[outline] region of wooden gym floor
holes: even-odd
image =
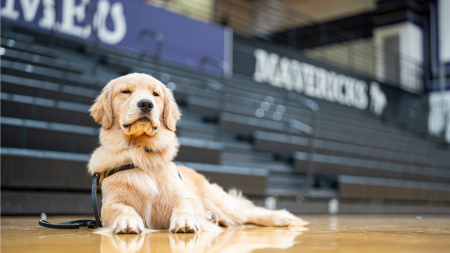
[[[172,234],[165,231],[160,231],[139,235],[104,235],[96,234],[94,230],[83,229],[75,230],[53,230],[37,226],[38,217],[1,217],[1,252],[42,252],[46,253],[61,252],[177,252],[258,252],[362,252],[366,253],[379,252],[450,252],[450,216],[434,216],[426,215],[419,217],[408,215],[386,215],[382,216],[366,215],[358,215],[318,216],[305,215],[301,216],[312,223],[306,229],[296,228],[272,228],[252,226],[246,226],[230,228],[219,234],[204,232],[200,234]],[[83,217],[50,217],[49,220],[55,223]]]

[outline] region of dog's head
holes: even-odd
[[[156,79],[148,75],[133,73],[118,78],[111,81],[107,84],[90,109],[91,114],[95,121],[101,123],[104,130],[113,129],[121,129],[124,134],[132,136],[139,136],[143,134],[150,136],[154,136],[161,128],[165,128],[171,131],[176,131],[176,123],[180,118],[181,114],[175,101],[172,92]]]

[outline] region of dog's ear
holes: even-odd
[[[181,115],[181,114],[174,98],[173,94],[171,90],[165,87],[163,88],[164,92],[164,105],[163,120],[165,125],[169,130],[174,131],[176,130],[176,124],[179,119],[180,119]]]
[[[95,102],[90,109],[91,115],[97,123],[101,123],[104,129],[108,129],[112,127],[113,123],[112,97],[113,89],[114,85],[110,81],[103,89],[101,94],[97,97]]]

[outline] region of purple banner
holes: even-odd
[[[145,50],[155,53],[157,49],[155,37],[164,40],[161,54],[162,59],[191,66],[198,67],[202,57],[207,56],[231,63],[231,54],[232,32],[226,28],[218,25],[205,23],[164,10],[153,7],[136,0],[1,0],[1,13],[2,19],[32,28],[48,30],[55,29],[59,35],[71,36],[76,38],[93,42],[95,38],[95,31],[100,42],[109,45],[137,52]],[[143,29],[147,29],[147,35],[139,37]]]

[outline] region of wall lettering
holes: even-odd
[[[123,40],[127,32],[127,24],[124,12],[123,4],[119,1],[112,4],[107,0],[99,0],[97,3],[97,10],[94,17],[93,24],[96,29],[92,29],[90,22],[86,22],[86,5],[90,3],[90,0],[83,0],[79,1],[73,0],[65,0],[60,2],[61,6],[61,20],[55,24],[55,0],[5,0],[1,10],[2,17],[14,20],[21,18],[26,22],[33,23],[37,22],[38,27],[46,29],[51,29],[55,28],[58,32],[84,39],[91,37],[92,33],[97,29],[97,33],[98,39],[104,43],[115,45]],[[114,28],[111,30],[106,27],[106,20],[110,15]],[[42,17],[37,21],[37,15],[40,4],[43,7]]]
[[[268,52],[261,49],[257,49],[253,52],[256,59],[255,71],[253,75],[254,82],[267,83],[275,87],[284,88],[290,91],[294,91],[298,93],[303,93],[308,96],[333,102],[363,110],[367,109],[369,105],[369,95],[370,97],[370,110],[379,116],[387,105],[387,99],[377,82],[370,82],[370,91],[365,81],[331,71],[306,63],[285,57],[281,57],[277,54]]]

